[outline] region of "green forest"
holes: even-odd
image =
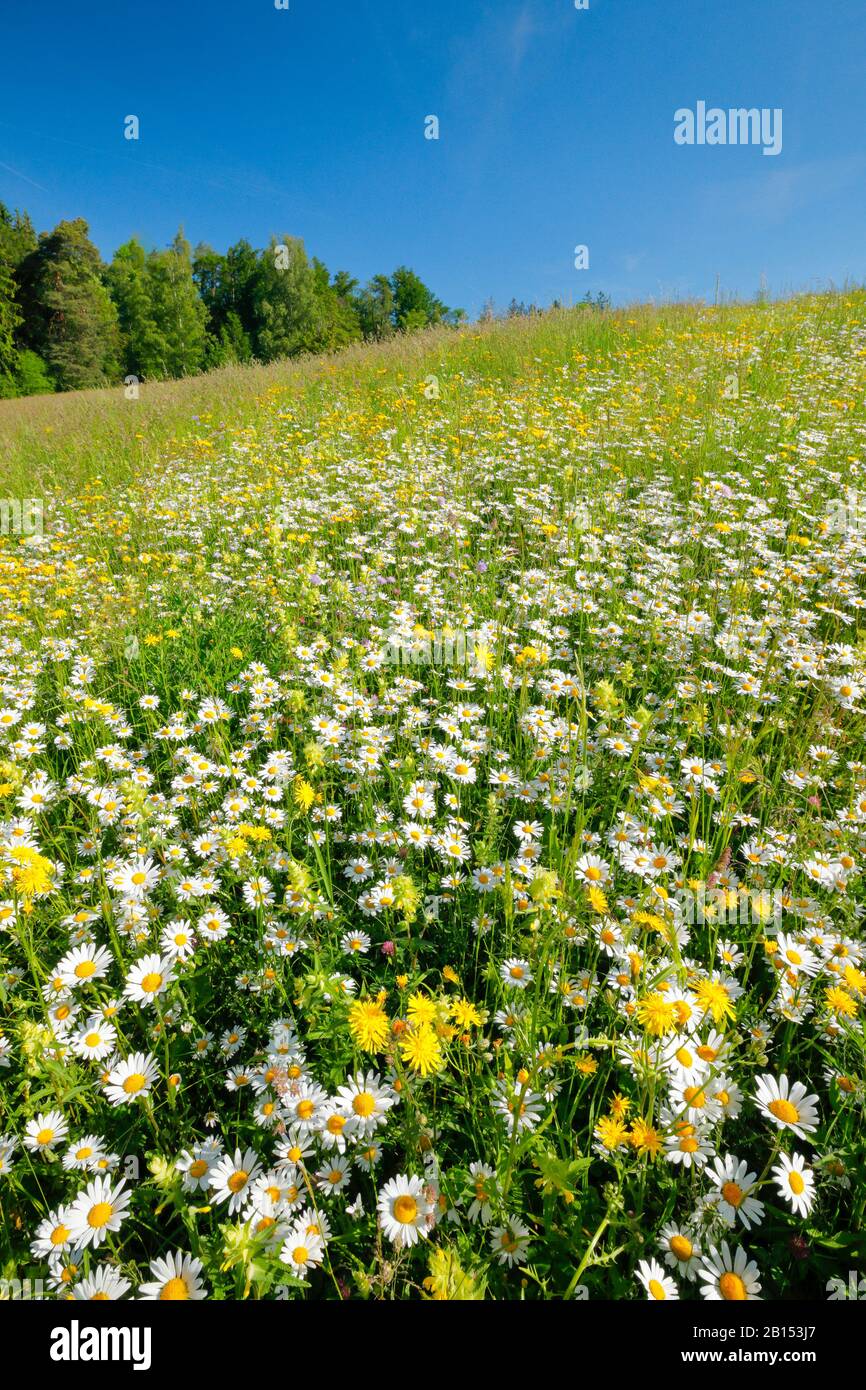
[[[447,308],[411,269],[401,265],[389,275],[377,274],[363,286],[345,270],[332,275],[320,259],[308,256],[301,238],[273,236],[267,248],[257,249],[243,238],[220,254],[203,242],[193,250],[180,229],[166,249],[147,249],[135,236],[117,248],[110,263],[105,264],[83,218],[62,221],[51,231],[37,234],[27,213],[0,205],[0,398],[112,385],[133,377],[142,382],[177,378],[231,363],[266,362],[307,352],[326,352],[362,340],[379,340],[439,323],[458,324],[464,312]]]

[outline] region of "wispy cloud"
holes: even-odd
[[[827,202],[851,187],[861,183],[866,169],[866,154],[811,161],[788,169],[771,170],[740,179],[724,182],[715,182],[705,189],[706,210],[712,214],[723,212],[767,224],[781,223],[802,209]]]
[[[505,45],[509,55],[512,71],[516,72],[520,67],[526,54],[533,35],[538,31],[529,6],[525,4],[519,11],[510,25],[505,36]]]

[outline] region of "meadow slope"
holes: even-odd
[[[333,357],[222,372],[158,386],[0,403],[0,497],[42,499],[43,535],[0,537],[0,1276],[43,1278],[47,1295],[184,1298],[817,1298],[844,1295],[864,1265],[864,914],[866,642],[866,295],[857,291],[744,306],[558,312],[525,321],[431,333]]]

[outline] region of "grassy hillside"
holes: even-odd
[[[529,1297],[826,1297],[826,1282],[862,1265],[864,897],[860,871],[866,834],[864,579],[866,572],[866,296],[859,291],[748,306],[582,311],[414,337],[329,358],[223,372],[151,387],[0,402],[1,498],[42,498],[43,536],[0,538],[3,669],[0,719],[0,961],[6,973],[0,1079],[0,1250],[8,1268],[90,1293],[101,1279],[116,1294],[148,1284],[217,1297]],[[178,1250],[199,1263],[177,1268],[150,1264]]]

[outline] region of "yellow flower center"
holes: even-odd
[[[242,1169],[234,1171],[228,1180],[227,1186],[233,1194],[239,1193],[245,1186],[248,1180],[248,1173]]]
[[[365,1118],[372,1114],[375,1109],[375,1098],[368,1092],[363,1092],[358,1094],[353,1098],[352,1105],[354,1113],[359,1116]]]
[[[154,993],[160,988],[163,982],[163,978],[160,973],[152,972],[145,975],[141,982],[141,987],[144,993]]]
[[[784,1123],[789,1124],[795,1124],[799,1119],[799,1112],[793,1104],[785,1099],[780,1098],[771,1102],[768,1107],[771,1114]]]
[[[162,1301],[176,1301],[189,1299],[189,1290],[185,1280],[181,1277],[175,1277],[167,1281],[160,1293],[159,1298]]]
[[[85,960],[76,965],[74,972],[77,978],[82,979],[88,978],[94,974],[96,967],[94,962],[89,960]]]
[[[51,1142],[54,1137],[54,1130],[50,1128],[43,1128],[36,1134],[36,1142],[38,1145],[43,1146]]]
[[[146,1085],[146,1078],[144,1074],[136,1072],[129,1075],[123,1082],[123,1090],[128,1094],[135,1094],[141,1091]]]
[[[693,1245],[686,1237],[678,1234],[671,1238],[669,1247],[678,1260],[685,1261],[689,1260],[693,1253]]]
[[[418,1208],[416,1200],[410,1195],[404,1194],[397,1198],[394,1205],[394,1217],[402,1224],[411,1224],[417,1216]]]
[[[727,1272],[720,1277],[719,1284],[719,1290],[723,1299],[730,1301],[747,1301],[747,1296],[745,1284],[739,1276],[732,1272]]]
[[[745,1194],[737,1183],[732,1181],[724,1184],[721,1190],[724,1198],[731,1206],[738,1208],[744,1199]]]
[[[666,1295],[665,1290],[660,1282],[654,1279],[650,1279],[648,1287],[649,1291],[654,1299],[659,1300],[666,1300]]]
[[[796,1195],[800,1195],[805,1189],[805,1182],[800,1172],[794,1170],[789,1172],[788,1179],[789,1186],[792,1192]]]
[[[200,1179],[208,1170],[208,1164],[202,1159],[198,1159],[191,1164],[188,1171],[191,1177],[195,1179]]]
[[[113,1213],[113,1209],[110,1203],[106,1202],[101,1202],[94,1205],[90,1210],[87,1217],[88,1225],[94,1229],[99,1229],[105,1226],[110,1219]]]

